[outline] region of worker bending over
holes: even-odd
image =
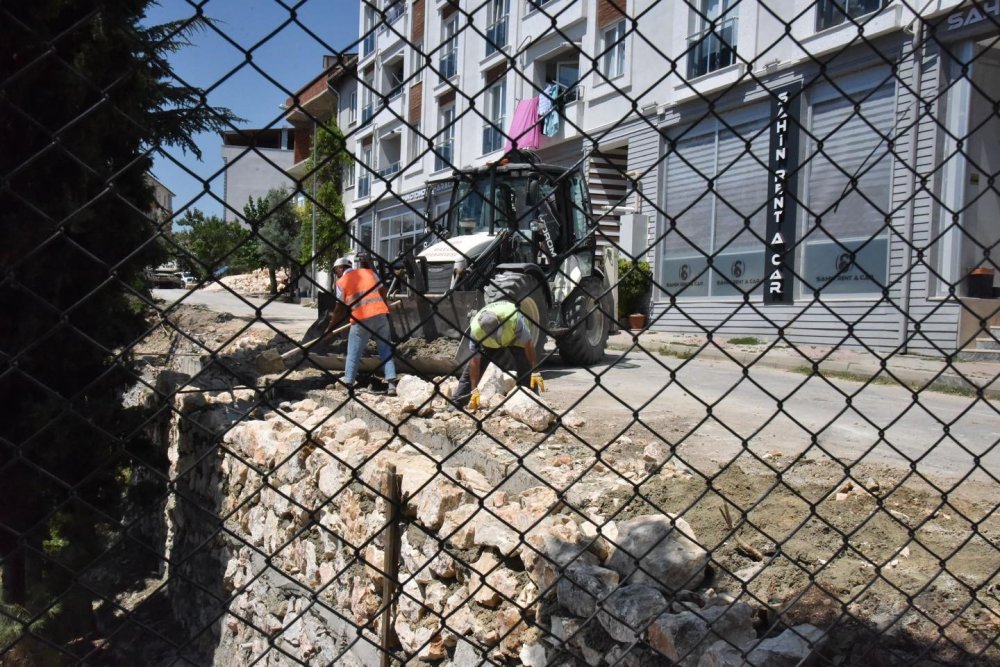
[[[391,341],[391,329],[388,317],[389,309],[386,290],[370,265],[370,261],[366,255],[358,255],[358,268],[340,273],[336,283],[337,304],[332,313],[324,335],[333,331],[344,318],[349,308],[351,325],[348,337],[347,358],[342,383],[352,390],[355,384],[361,357],[371,337],[374,336],[390,397],[396,395],[396,384],[397,378]]]
[[[470,343],[473,355],[464,369],[453,398],[453,403],[460,407],[468,401],[467,407],[471,410],[479,409],[479,393],[477,388],[482,374],[491,362],[506,370],[504,361],[508,353],[513,358],[519,385],[534,389],[543,387],[541,375],[531,371],[538,363],[527,318],[519,312],[515,304],[505,299],[487,305],[476,313],[470,321]]]

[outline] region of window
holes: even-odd
[[[487,154],[501,149],[504,141],[504,131],[506,127],[506,76],[502,76],[486,90],[485,108],[483,113],[487,116],[483,127],[482,148],[482,153]]]
[[[700,0],[697,10],[691,12],[691,36],[688,41],[688,77],[697,77],[736,63],[738,16],[739,0]]]
[[[386,22],[390,24],[397,20],[405,14],[406,4],[403,0],[388,0],[385,10],[386,18]]]
[[[820,0],[817,4],[817,13],[816,30],[819,31],[839,25],[862,16],[880,10],[885,0]]]
[[[438,171],[451,167],[453,154],[455,115],[455,105],[451,104],[440,108],[438,118],[438,132],[434,139],[435,166],[433,170]]]
[[[376,41],[376,29],[378,22],[378,18],[375,8],[370,5],[366,5],[364,16],[364,34],[362,46],[362,58],[368,57],[375,51]]]
[[[343,184],[345,188],[349,188],[355,186],[355,167],[353,163],[343,165],[343,172],[342,176],[343,180]]]
[[[371,213],[359,218],[355,224],[355,237],[352,244],[354,250],[367,252],[372,247],[372,236],[373,226]]]
[[[457,73],[458,24],[458,16],[457,14],[447,19],[443,27],[442,42],[442,46],[439,58],[439,71],[441,82],[453,78]]]
[[[805,192],[804,228],[800,231],[801,269],[805,290],[819,289],[824,294],[880,293],[886,283],[889,229],[886,219],[891,209],[890,199],[893,155],[889,145],[894,133],[894,85],[889,83],[876,90],[847,93],[829,84],[816,91],[813,100],[809,133],[802,133],[807,146],[803,157]]]
[[[354,125],[357,121],[357,111],[358,99],[357,90],[352,90],[349,97],[349,102],[348,117],[349,125]]]
[[[357,196],[360,198],[369,196],[370,192],[370,171],[373,167],[372,162],[373,149],[370,143],[362,148],[361,158],[358,164],[357,191]]]
[[[379,142],[379,166],[378,175],[383,178],[388,179],[398,173],[401,169],[401,148],[402,139],[401,132],[397,131],[383,137]]]
[[[557,68],[556,81],[559,85],[563,96],[563,102],[568,103],[573,102],[578,100],[580,96],[579,83],[579,65],[575,62],[557,63]]]
[[[765,236],[768,189],[768,147],[770,138],[764,116],[742,122],[727,117],[727,125],[712,119],[677,131],[663,171],[663,218],[659,282],[668,294],[684,297],[737,297],[758,287],[765,277],[763,240]],[[713,267],[708,266],[709,255],[713,255]]]
[[[373,75],[367,74],[361,83],[362,87],[362,107],[361,124],[365,125],[371,120],[377,111],[377,107],[375,99],[376,95],[374,88],[375,84]]]
[[[402,94],[404,87],[404,83],[405,77],[403,60],[400,58],[384,66],[384,73],[386,88],[386,99],[391,100]]]
[[[413,48],[409,58],[410,66],[410,83],[412,84],[422,80],[425,65],[425,61],[423,53],[423,42],[413,44]]]
[[[608,79],[619,77],[624,75],[626,48],[626,22],[622,20],[605,29],[602,35],[603,56],[601,62],[601,73]]]
[[[410,123],[409,135],[408,160],[411,166],[419,168],[419,159],[426,146],[419,123]]]
[[[378,225],[378,256],[391,260],[413,247],[416,240],[424,231],[413,214],[403,214],[402,215],[388,216],[380,219]]]
[[[486,55],[489,56],[507,46],[509,4],[510,0],[490,0],[487,6],[488,14],[486,36]]]
[[[528,0],[529,10],[535,10],[547,4],[553,0]]]

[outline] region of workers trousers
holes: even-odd
[[[393,359],[393,348],[391,342],[391,331],[388,315],[380,314],[353,324],[350,329],[348,336],[347,356],[344,375],[342,379],[344,384],[353,385],[356,380],[361,357],[370,339],[374,337],[381,362],[383,374],[387,382],[392,383],[396,382],[397,374]]]

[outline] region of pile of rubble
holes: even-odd
[[[824,633],[810,625],[795,626],[769,638],[758,638],[754,610],[735,596],[705,587],[709,556],[686,520],[664,513],[608,520],[582,508],[604,493],[630,487],[607,470],[581,493],[566,475],[566,464],[538,449],[560,427],[541,399],[514,387],[509,377],[495,372],[482,384],[485,403],[497,409],[483,428],[469,415],[449,409],[440,386],[407,375],[400,379],[398,399],[367,394],[354,399],[331,388],[247,420],[234,418],[253,407],[253,391],[178,395],[175,422],[181,428],[191,417],[202,427],[189,432],[225,434],[218,459],[206,458],[196,444],[178,445],[171,475],[193,466],[185,477],[210,488],[191,489],[190,497],[219,498],[218,516],[225,517],[218,568],[227,600],[216,658],[250,664],[275,647],[297,660],[351,665],[378,663],[382,580],[389,573],[402,585],[392,623],[403,657],[415,662],[474,666],[484,660],[531,665],[638,664],[664,657],[682,665],[798,665],[817,647]],[[398,573],[383,572],[388,510],[383,487],[390,464],[401,475],[404,519]],[[205,590],[204,564],[175,574]],[[513,458],[513,467],[496,467],[507,457]]]
[[[231,290],[243,296],[262,296],[270,293],[270,283],[268,271],[264,269],[258,269],[246,274],[227,275],[207,283],[201,288],[210,291],[216,291]],[[287,270],[279,269],[276,273],[278,293],[282,292],[287,286],[289,276]]]

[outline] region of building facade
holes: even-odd
[[[264,197],[271,188],[295,189],[295,182],[286,172],[293,164],[295,152],[295,134],[291,128],[271,128],[267,129],[244,129],[220,133],[223,143],[221,152],[224,164],[224,197],[223,220],[243,222],[243,211],[249,200]]]
[[[586,170],[604,245],[619,245],[619,216],[647,230],[644,257],[652,264],[655,283],[650,311],[652,329],[757,336],[801,343],[854,345],[940,354],[963,348],[997,309],[992,287],[966,280],[973,271],[995,275],[1000,213],[998,186],[1000,120],[994,110],[1000,95],[1000,2],[928,2],[918,16],[907,2],[806,0],[664,2],[660,0],[460,0],[386,0],[380,5],[361,2],[357,189],[354,201],[360,241],[388,258],[407,248],[447,205],[446,194],[424,186],[452,169],[499,159],[519,130],[518,119],[549,100],[555,104],[534,147],[546,161]]]
[[[317,129],[324,125],[335,125],[341,129],[345,140],[345,150],[352,155],[357,155],[355,137],[358,127],[358,100],[357,55],[353,53],[324,56],[322,72],[285,101],[284,108],[288,110],[285,119],[291,124],[294,134],[294,157],[287,173],[299,189],[301,201],[316,200],[315,183],[310,177],[310,169],[316,149]],[[341,181],[346,220],[351,221],[352,231],[356,233],[356,219],[354,209],[356,187],[355,166],[351,164],[344,173]],[[307,292],[314,292],[316,286],[330,286],[331,273],[311,266],[308,272],[312,280],[304,287]]]

